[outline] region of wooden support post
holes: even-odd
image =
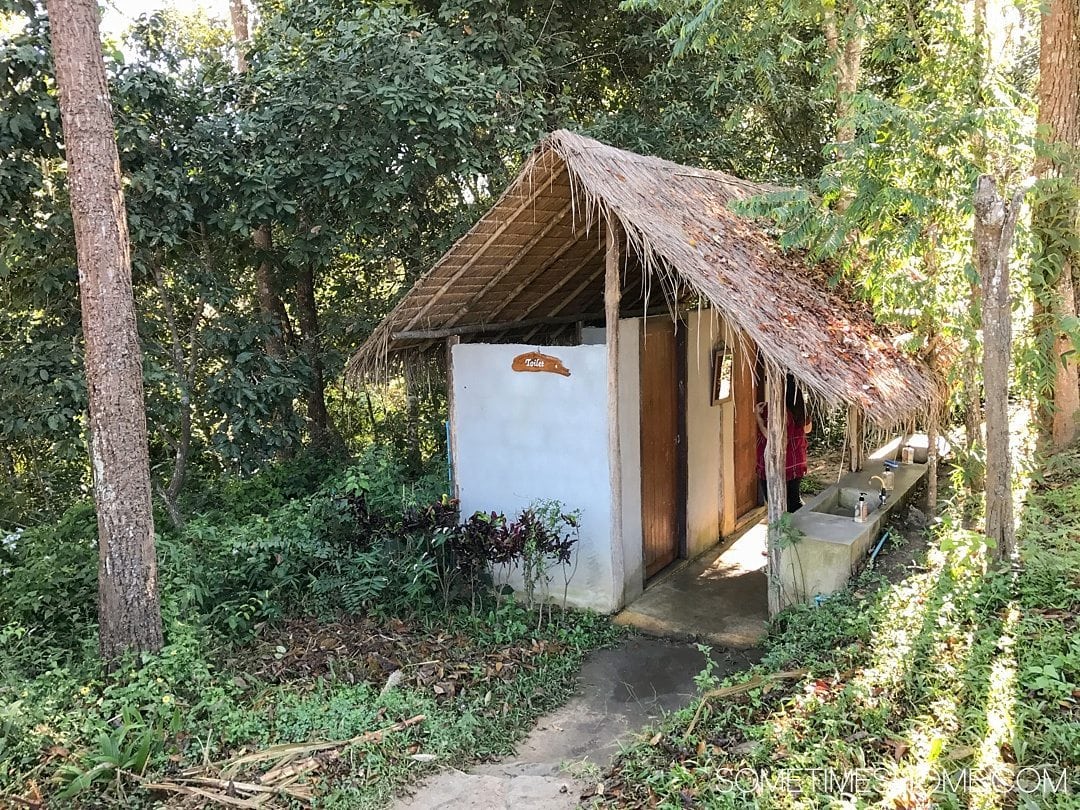
[[[938,441],[940,420],[937,406],[932,404],[927,427],[927,465],[928,465],[926,502],[929,516],[935,515],[937,507],[938,485]]]
[[[782,609],[780,579],[781,573],[780,522],[787,510],[786,443],[785,374],[777,368],[769,367],[766,377],[766,393],[767,413],[765,460],[768,506],[767,556],[768,605],[770,616],[774,615]]]
[[[453,348],[460,343],[460,336],[455,335],[447,338],[446,345],[446,364],[447,372],[446,376],[448,415],[448,452],[450,459],[450,468],[451,494],[454,499],[459,499],[460,495],[456,470],[458,462],[457,433],[456,414],[453,373]]]
[[[863,467],[865,460],[863,441],[863,416],[859,407],[852,404],[848,406],[847,417],[847,441],[849,450],[850,468],[852,472],[858,471]]]
[[[610,210],[607,214],[604,299],[605,309],[605,333],[607,349],[607,384],[610,509],[610,544],[615,603],[621,607],[625,581],[622,518],[622,462],[619,411],[619,321],[622,281],[622,247],[623,235],[621,224]]]

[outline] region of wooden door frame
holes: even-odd
[[[687,396],[688,378],[688,322],[680,317],[675,323],[675,337],[677,370],[676,381],[677,436],[676,466],[677,528],[678,538],[676,559],[686,559],[688,555],[688,474]]]

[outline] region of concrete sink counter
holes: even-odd
[[[884,459],[894,458],[899,442],[898,438],[868,458],[865,469],[844,475],[839,482],[816,495],[791,516],[793,526],[802,536],[794,544],[782,549],[780,570],[781,600],[784,605],[810,601],[818,595],[828,595],[845,587],[850,577],[861,568],[871,547],[879,538],[890,513],[908,500],[916,485],[926,474],[927,464],[901,464],[895,472],[894,487],[884,505],[879,505],[880,483],[870,479],[882,473]],[[854,522],[853,515],[860,493],[865,493],[870,512],[865,523]]]

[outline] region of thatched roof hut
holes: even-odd
[[[622,313],[636,316],[661,299],[715,308],[738,338],[753,342],[769,367],[792,373],[806,390],[830,406],[854,405],[880,426],[891,426],[925,410],[935,397],[934,379],[925,365],[897,350],[872,320],[865,306],[830,289],[822,272],[796,253],[782,251],[763,224],[735,213],[730,204],[774,189],[715,171],[694,168],[618,149],[562,129],[545,138],[501,198],[409,291],[352,358],[347,370],[352,381],[378,376],[392,359],[440,349],[448,335],[491,342],[555,342],[578,322],[602,321],[604,310],[604,251],[607,216],[616,217],[630,245],[623,268]]]

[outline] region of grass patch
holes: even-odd
[[[150,806],[166,796],[142,785],[172,779],[209,762],[226,762],[273,745],[344,740],[423,714],[423,721],[374,741],[341,746],[319,753],[316,766],[301,782],[324,808],[384,808],[396,790],[431,769],[508,753],[541,714],[561,704],[572,693],[584,654],[617,639],[621,633],[602,617],[570,611],[555,616],[537,629],[535,616],[511,601],[478,616],[463,610],[427,623],[348,620],[333,626],[301,621],[265,631],[255,643],[205,656],[196,633],[174,640],[160,655],[143,657],[112,677],[93,668],[52,670],[18,687],[10,681],[0,686],[0,804],[7,796],[71,807]],[[272,760],[240,769],[234,777],[250,782],[273,766]],[[393,671],[403,672],[399,685],[383,691]]]
[[[624,754],[603,780],[602,802],[609,807],[809,808],[872,807],[907,808],[1075,808],[1080,758],[1080,542],[1080,451],[1052,458],[1031,491],[1021,514],[1021,563],[1013,570],[986,572],[989,552],[981,535],[962,529],[950,514],[932,531],[925,560],[894,583],[872,573],[818,608],[796,607],[774,620],[761,665],[727,680],[724,685],[763,681],[749,689],[689,706]],[[797,679],[768,680],[767,674],[805,668]],[[706,672],[700,680],[705,689],[721,685]]]
[[[291,795],[273,796],[263,808],[313,801],[318,807],[383,808],[397,788],[427,770],[507,753],[540,714],[561,704],[572,691],[583,655],[619,636],[607,618],[554,608],[539,613],[495,592],[485,573],[493,557],[506,563],[519,548],[530,548],[534,567],[545,561],[543,538],[569,544],[570,534],[548,532],[540,514],[507,545],[511,526],[500,518],[472,522],[466,545],[454,502],[440,496],[447,479],[436,471],[418,479],[389,450],[372,446],[342,470],[302,460],[271,468],[250,479],[207,484],[184,530],[162,529],[157,541],[166,647],[159,654],[134,657],[106,675],[96,653],[96,526],[91,503],[78,503],[56,521],[0,539],[0,807],[149,807],[170,797],[147,782],[220,792],[229,779],[287,785]],[[326,742],[286,763],[302,772],[285,774],[273,759],[235,763],[238,758],[277,746]],[[551,522],[572,520],[559,511]]]

